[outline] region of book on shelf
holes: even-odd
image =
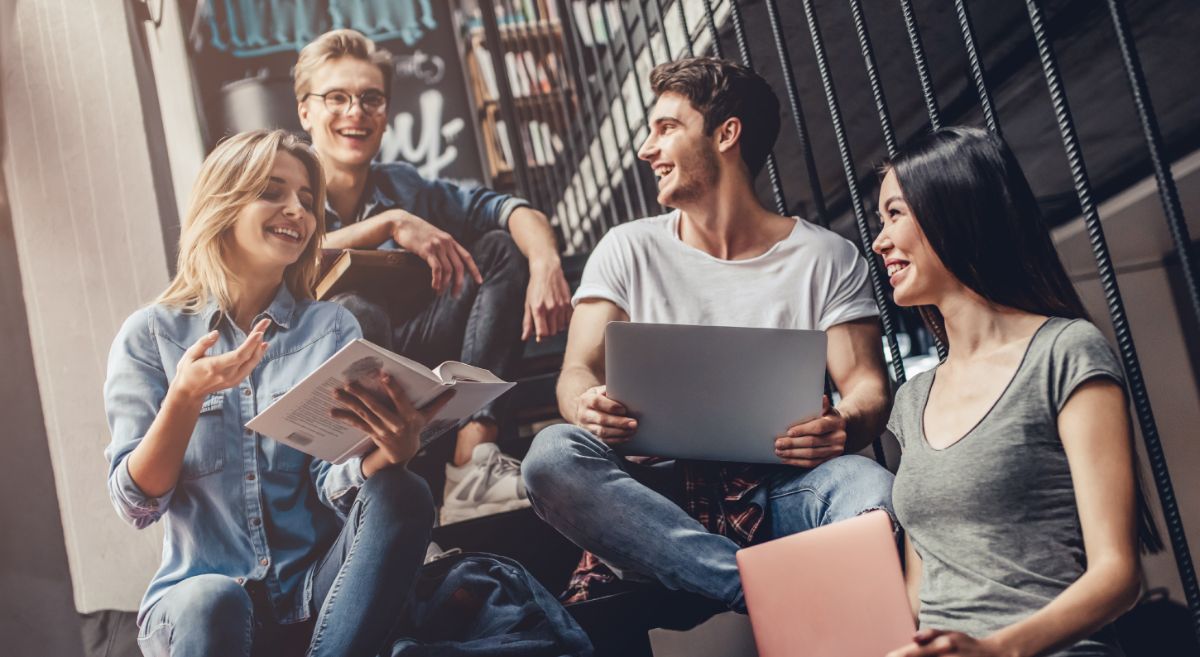
[[[489,50],[480,44],[475,44],[473,48],[478,74],[483,86],[481,90],[484,92],[482,99],[485,100],[497,99],[500,95],[496,78],[492,56]]]
[[[382,401],[388,399],[379,377],[380,372],[386,372],[401,388],[414,407],[423,408],[451,389],[455,395],[428,423],[421,432],[419,439],[421,448],[454,428],[463,420],[514,386],[484,369],[453,361],[445,362],[432,370],[418,363],[359,338],[346,345],[246,424],[247,428],[320,459],[337,464],[368,452],[374,444],[370,436],[359,429],[334,419],[330,413],[335,406],[334,389],[355,381]]]

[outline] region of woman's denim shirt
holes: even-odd
[[[239,581],[263,580],[279,623],[307,620],[311,611],[311,568],[333,543],[363,481],[360,458],[334,466],[246,429],[243,425],[361,333],[358,322],[339,305],[297,299],[282,285],[267,310],[253,321],[268,317],[273,321],[266,333],[267,352],[248,378],[235,387],[211,394],[204,401],[174,488],[158,498],[144,494],[130,476],[127,456],[141,442],[158,413],[183,352],[212,329],[220,330],[218,340],[208,355],[227,353],[242,344],[247,335],[213,304],[197,315],[158,304],[138,311],[124,323],[110,351],[104,394],[112,441],[104,452],[109,464],[108,493],[119,514],[140,530],[162,519],[165,531],[162,561],[140,605],[138,620],[175,584],[199,574],[222,574]]]

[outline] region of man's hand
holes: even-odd
[[[395,226],[392,232],[392,239],[401,247],[416,254],[428,263],[432,271],[431,285],[437,294],[450,290],[455,297],[461,293],[464,276],[469,274],[478,284],[482,284],[483,279],[470,253],[449,234],[437,228],[428,222],[408,212],[403,212],[395,221]]]
[[[569,323],[572,312],[569,288],[559,262],[556,260],[549,263],[530,261],[530,279],[527,289],[521,340],[526,340],[532,335],[539,341],[544,337],[551,337],[566,329]]]
[[[351,382],[334,390],[335,400],[342,405],[331,408],[331,416],[344,423],[356,427],[369,435],[388,465],[406,463],[418,451],[420,433],[428,423],[445,405],[453,397],[454,391],[448,391],[421,410],[415,408],[405,394],[399,383],[385,373],[380,373],[379,379],[387,399],[378,398],[359,382]]]
[[[824,396],[822,414],[817,418],[794,425],[788,429],[786,435],[777,437],[775,444],[775,452],[785,464],[806,468],[813,468],[844,453],[847,437],[845,417],[836,409],[832,407],[828,396]]]
[[[579,397],[576,404],[575,424],[587,430],[610,446],[622,444],[630,440],[637,427],[637,421],[627,416],[625,407],[607,396],[606,386],[602,385],[587,389]]]

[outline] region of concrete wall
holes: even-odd
[[[1174,252],[1154,181],[1149,178],[1100,206],[1106,237],[1118,274],[1118,280],[1185,527],[1193,562],[1200,562],[1200,480],[1194,474],[1200,470],[1200,384],[1200,373],[1195,369],[1200,346],[1192,306],[1175,290],[1180,284],[1177,260],[1169,255]],[[1057,229],[1054,235],[1061,256],[1094,321],[1113,339],[1109,314],[1082,219]],[[1173,168],[1192,239],[1200,238],[1200,152],[1178,161]],[[1168,588],[1174,600],[1184,601],[1172,553],[1168,552],[1143,559],[1148,586]],[[1158,500],[1143,451],[1143,479],[1150,502],[1157,514]]]
[[[24,540],[26,552],[0,561],[5,578],[0,584],[0,604],[16,605],[14,613],[0,613],[6,654],[70,655],[72,651],[49,649],[52,640],[62,643],[75,629],[60,613],[29,616],[29,601],[60,596],[65,581],[73,584],[75,610],[134,609],[160,557],[161,534],[157,529],[137,532],[116,517],[105,493],[106,465],[101,454],[109,439],[101,394],[109,343],[123,319],[164,287],[168,276],[161,218],[174,222],[174,202],[169,179],[163,192],[156,192],[155,172],[167,168],[151,159],[155,147],[146,135],[162,131],[155,100],[144,93],[144,65],[125,1],[0,0],[3,18],[0,28],[0,95],[4,100],[2,169],[11,210],[11,238],[3,247],[17,257],[4,257],[4,298],[24,301],[27,348],[0,375],[6,389],[21,392],[6,398],[5,427],[30,443],[28,449],[9,451],[4,486],[20,490],[20,497],[4,496],[5,526],[22,528],[4,534]],[[63,534],[57,534],[57,519],[43,507],[56,497]],[[46,449],[53,465],[53,486],[46,478]],[[56,573],[52,581],[37,578],[46,569]],[[64,545],[71,578],[67,580],[62,556]],[[5,312],[6,328],[19,315]],[[19,262],[19,278],[10,265]]]
[[[0,333],[7,337],[4,352],[4,373],[0,378],[0,399],[4,400],[2,416],[6,473],[0,480],[0,525],[6,528],[0,547],[0,643],[9,655],[51,655],[70,657],[81,654],[80,621],[74,612],[56,490],[53,479],[25,305],[22,290],[13,221],[4,175],[0,170],[0,310]],[[10,35],[14,8],[10,0],[0,1],[0,35]],[[7,158],[6,133],[0,130],[0,158]],[[4,120],[7,94],[0,93],[0,125]],[[0,50],[0,70],[6,70],[4,53]]]

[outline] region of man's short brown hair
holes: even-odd
[[[711,135],[715,128],[731,117],[737,117],[741,122],[740,153],[752,177],[756,176],[762,169],[779,133],[780,127],[779,101],[769,84],[755,72],[738,64],[714,57],[692,57],[657,65],[650,74],[650,86],[656,98],[667,92],[676,93],[688,99],[695,109],[703,115],[705,133]]]
[[[297,100],[303,100],[307,94],[312,93],[311,84],[312,76],[316,69],[330,61],[345,57],[350,57],[368,62],[376,66],[382,74],[384,83],[384,93],[390,95],[391,80],[394,74],[392,55],[387,50],[378,48],[374,42],[360,32],[350,29],[339,29],[325,33],[304,47],[300,52],[298,60],[293,70],[294,90]]]

